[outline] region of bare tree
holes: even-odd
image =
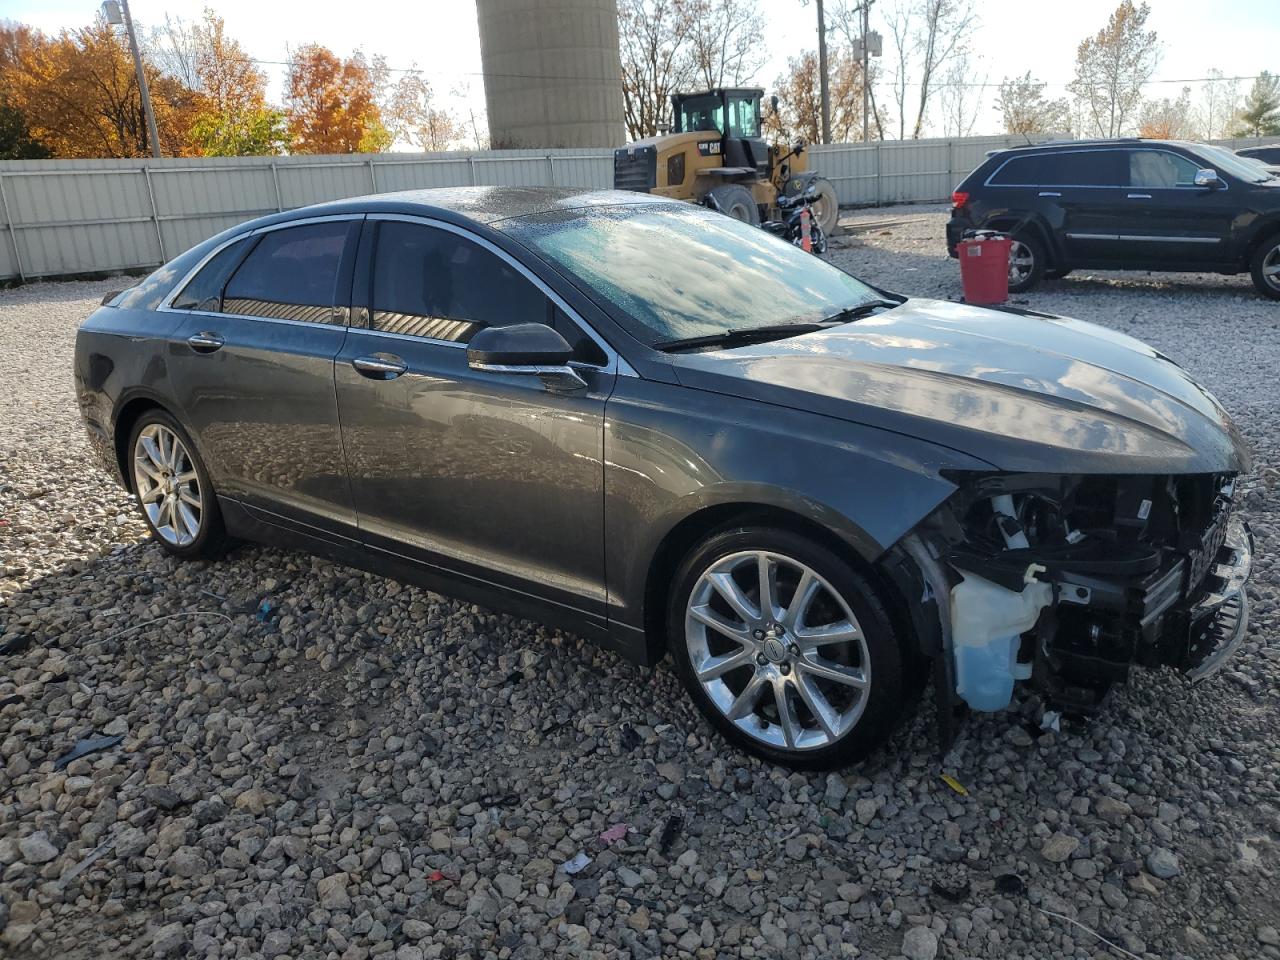
[[[442,151],[450,149],[464,134],[464,129],[451,112],[438,106],[432,88],[415,64],[413,72],[406,72],[389,90],[382,103],[382,114],[387,127],[395,142],[403,142],[425,151]]]
[[[1241,95],[1239,81],[1233,78],[1226,78],[1220,69],[1210,69],[1207,73],[1208,79],[1202,83],[1200,101],[1194,113],[1196,135],[1205,140],[1224,138],[1229,134],[1230,126],[1241,106]]]
[[[682,0],[618,0],[625,121],[630,135],[634,139],[655,135],[659,125],[668,122],[670,95],[690,85],[696,75],[696,68],[689,49],[693,26]]]
[[[980,79],[976,78],[975,67],[966,62],[957,59],[947,67],[938,86],[938,104],[942,119],[943,135],[949,137],[967,137],[971,135],[979,116],[977,106],[985,96],[989,74],[984,73]]]
[[[999,86],[994,107],[1001,115],[1005,131],[1011,134],[1022,135],[1064,132],[1074,129],[1071,116],[1071,105],[1065,98],[1049,100],[1044,95],[1047,84],[1035,81],[1029,71],[1021,77],[1003,79]]]
[[[778,114],[767,111],[765,115],[765,127],[776,139],[787,142],[799,137],[807,143],[819,142],[821,127],[821,102],[818,57],[815,51],[807,51],[789,60],[787,72],[776,79],[774,88],[779,100]],[[862,125],[862,62],[853,56],[850,50],[841,46],[829,51],[828,60],[829,72],[830,126],[833,142],[847,142],[860,138]]]
[[[915,43],[913,35],[910,0],[898,0],[897,4],[892,10],[887,22],[891,40],[893,54],[892,93],[897,114],[899,139],[905,139],[906,125],[907,93],[909,86],[910,65],[915,51]]]
[[[162,73],[178,80],[191,89],[203,92],[197,64],[204,44],[202,38],[200,25],[166,13],[164,24],[151,27],[142,38],[144,57]]]
[[[755,0],[685,0],[684,15],[690,19],[689,39],[690,53],[699,84],[707,89],[729,85],[736,86],[750,81],[764,63],[766,46],[764,21]]]
[[[863,6],[873,6],[876,0],[834,0],[827,15],[832,31],[840,37],[845,47],[852,51],[863,38]],[[876,126],[878,139],[884,139],[884,126],[888,119],[876,103],[876,85],[881,79],[881,71],[876,58],[868,58],[868,88],[869,110],[868,124]]]
[[[964,60],[968,52],[968,39],[978,19],[971,0],[920,0],[916,30],[916,48],[919,60],[918,101],[912,135],[912,139],[919,139],[922,134],[925,117],[938,78],[949,65]]]
[[[1191,103],[1191,87],[1184,87],[1176,101],[1167,98],[1146,101],[1142,106],[1139,122],[1139,136],[1154,139],[1189,139],[1195,135],[1193,113]]]
[[[1078,46],[1075,78],[1068,88],[1082,106],[1088,132],[1111,139],[1131,128],[1142,103],[1142,89],[1154,72],[1160,58],[1160,42],[1155,31],[1145,29],[1150,10],[1146,2],[1137,8],[1131,0],[1122,0],[1105,27],[1094,36],[1085,38]]]

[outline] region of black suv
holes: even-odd
[[[948,250],[952,257],[965,232],[976,228],[1001,230],[1013,236],[1008,287],[1013,293],[1031,289],[1044,277],[1062,277],[1075,268],[1213,272],[1232,274],[1250,271],[1259,292],[1280,300],[1280,179],[1220,146],[1135,139],[1059,142],[995,152],[956,187],[947,234]]]

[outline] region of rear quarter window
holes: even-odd
[[[213,256],[173,299],[170,306],[175,309],[217,312],[221,310],[222,291],[230,274],[239,263],[248,245],[248,237],[234,242]]]

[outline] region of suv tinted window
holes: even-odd
[[[1168,151],[1154,150],[1135,150],[1129,152],[1129,187],[1159,188],[1190,187],[1194,186],[1194,177],[1199,168],[1197,164],[1182,156]]]
[[[1120,151],[1111,150],[1074,151],[1014,157],[998,168],[989,181],[992,185],[1041,187],[1074,186],[1122,186],[1127,178],[1123,166],[1124,157]]]
[[[213,256],[187,284],[171,303],[171,308],[220,312],[222,290],[230,273],[236,266],[245,251],[248,238],[242,238],[232,243]]]
[[[470,240],[447,231],[411,223],[388,221],[379,224],[372,284],[372,327],[377,330],[465,343],[482,327],[548,321],[548,301],[542,291],[493,253]]]
[[[358,221],[333,221],[280,229],[266,233],[226,285],[222,312],[325,323],[342,321],[333,311],[338,273],[348,234],[359,225]]]

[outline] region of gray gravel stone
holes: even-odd
[[[1154,876],[1161,879],[1168,879],[1178,875],[1181,869],[1177,856],[1167,848],[1157,847],[1146,856],[1146,865],[1149,872]]]

